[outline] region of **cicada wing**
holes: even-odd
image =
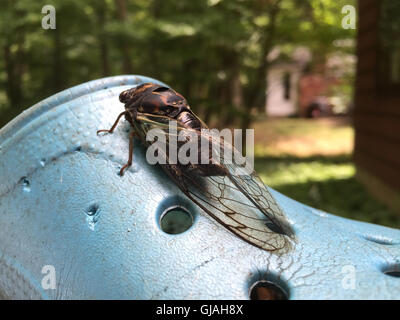
[[[287,251],[291,246],[292,232],[283,212],[272,195],[253,171],[247,174],[238,174],[243,168],[234,164],[225,164],[224,159],[214,166],[220,167],[220,175],[206,175],[202,169],[205,164],[191,165],[183,165],[170,163],[166,153],[167,163],[161,165],[164,170],[187,197],[195,203],[209,215],[240,238],[255,246],[268,251]],[[144,131],[156,128],[165,132],[167,144],[176,138],[175,134],[170,133],[163,120],[152,117],[150,121],[141,118],[141,126]],[[221,154],[221,145],[223,145],[222,157],[229,152],[238,152],[230,145],[220,140],[214,136],[201,133],[198,138],[213,141],[211,145],[216,154]],[[179,127],[178,132],[187,129]]]
[[[294,234],[290,223],[281,207],[266,185],[262,181],[256,172],[253,170],[249,172],[247,168],[245,169],[241,168],[241,166],[234,164],[228,164],[224,166],[228,169],[228,175],[233,184],[246,195],[250,202],[259,209],[268,221],[267,223],[272,230],[290,237],[294,238]]]
[[[272,194],[262,181],[252,166],[248,161],[231,143],[227,142],[219,136],[211,133],[211,137],[206,138],[212,142],[211,146],[213,154],[216,154],[221,167],[223,167],[226,175],[234,186],[247,198],[249,202],[261,212],[269,228],[274,231],[285,235],[294,238],[293,230],[282,209]]]
[[[257,206],[255,206],[241,190],[237,188],[228,176],[193,176],[191,172],[183,170],[180,176],[175,175],[176,169],[167,165],[162,167],[167,171],[178,186],[188,197],[213,218],[239,237],[255,246],[268,251],[276,251],[290,248],[290,238],[275,229],[270,227],[270,219],[266,217]]]

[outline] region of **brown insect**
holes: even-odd
[[[288,252],[295,235],[281,208],[271,193],[263,183],[255,171],[245,172],[241,166],[234,163],[216,162],[211,156],[212,152],[225,156],[230,153],[239,153],[234,147],[219,138],[203,132],[208,127],[192,111],[184,97],[172,89],[164,86],[152,83],[145,83],[133,88],[122,92],[119,97],[120,101],[125,104],[125,111],[120,114],[113,125],[109,130],[99,130],[98,133],[103,132],[112,133],[123,115],[134,129],[130,135],[129,154],[129,160],[120,170],[121,176],[132,163],[133,149],[133,138],[138,138],[146,147],[150,147],[151,142],[146,139],[146,135],[153,129],[161,130],[166,134],[166,146],[176,140],[177,133],[170,133],[169,124],[172,120],[176,125],[178,133],[186,137],[183,141],[177,143],[179,148],[183,143],[194,140],[196,144],[202,141],[208,143],[209,147],[206,164],[203,160],[196,163],[175,163],[170,161],[170,154],[165,152],[166,163],[160,164],[167,175],[171,178],[184,194],[214,219],[236,235],[251,244],[267,251]],[[200,153],[196,156],[200,159],[204,155]]]

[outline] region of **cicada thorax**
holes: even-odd
[[[167,87],[151,83],[146,83],[122,92],[119,98],[121,102],[125,103],[125,108],[130,114],[138,113],[151,114],[163,116],[168,116],[174,118],[179,113],[185,110],[189,110],[190,109],[185,98],[174,90]]]

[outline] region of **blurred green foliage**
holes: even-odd
[[[265,183],[285,195],[302,203],[324,211],[352,219],[398,228],[400,227],[400,221],[399,216],[392,212],[386,207],[379,202],[372,198],[365,188],[354,176],[355,168],[350,155],[340,155],[342,156],[320,157],[321,156],[304,158],[293,157],[257,157],[255,163],[256,169]]]
[[[305,45],[311,48],[316,60],[324,59],[329,52],[338,49],[333,44],[334,40],[354,37],[354,30],[346,30],[341,27],[342,5],[355,4],[355,0],[195,0],[54,0],[50,2],[42,0],[0,0],[0,127],[34,103],[61,90],[83,82],[105,76],[121,74],[140,74],[156,78],[169,84],[186,96],[195,110],[206,122],[213,119],[220,125],[236,123],[239,127],[249,127],[251,110],[264,107],[266,82],[267,63],[266,56],[275,45],[290,47]],[[43,5],[52,4],[56,10],[56,30],[44,30],[40,24],[44,16],[41,12]]]
[[[355,0],[155,0],[51,0],[0,0],[0,127],[31,105],[53,94],[77,84],[102,77],[121,74],[140,74],[156,78],[172,86],[187,97],[193,109],[208,123],[219,126],[235,125],[244,128],[249,127],[255,110],[263,109],[265,104],[266,76],[269,65],[266,58],[275,46],[281,46],[284,52],[289,52],[297,46],[306,46],[312,50],[314,65],[323,62],[332,51],[353,52],[353,47],[335,47],[335,40],[354,39],[355,31],[343,29],[341,23],[343,16],[341,10],[344,5],[356,5]],[[389,225],[399,225],[397,220],[380,205],[369,197],[363,188],[354,178],[354,170],[349,153],[338,155],[282,155],[282,151],[262,140],[260,145],[256,145],[256,167],[266,183],[287,195],[306,204],[348,217]],[[284,150],[296,150],[301,154],[304,145],[313,146],[321,152],[327,143],[337,146],[353,137],[348,128],[331,131],[328,126],[316,133],[315,128],[294,119],[287,119],[284,126],[267,124],[257,131],[267,138],[292,139]],[[42,6],[52,4],[56,10],[56,30],[43,30],[42,25]],[[350,81],[343,84],[340,90],[351,96]],[[308,136],[323,136],[323,140],[313,145]],[[348,150],[347,146],[339,146],[337,150]],[[273,128],[276,132],[267,132],[268,128]],[[329,138],[330,132],[337,132]],[[303,144],[298,140],[303,136]]]
[[[256,153],[255,164],[255,169],[266,184],[287,196],[300,202],[336,215],[352,219],[399,228],[400,224],[400,217],[372,197],[361,183],[355,177],[356,169],[352,161],[353,130],[348,121],[333,118],[316,120],[300,119],[264,119],[253,123],[256,131],[255,149]],[[267,139],[256,132],[264,128]],[[329,143],[335,146],[335,148],[322,147]]]

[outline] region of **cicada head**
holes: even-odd
[[[147,91],[153,87],[157,87],[157,85],[153,83],[144,83],[140,85],[131,89],[126,90],[122,92],[119,96],[120,103],[121,102],[125,104],[129,103],[129,104],[137,100],[144,95],[146,91]]]

